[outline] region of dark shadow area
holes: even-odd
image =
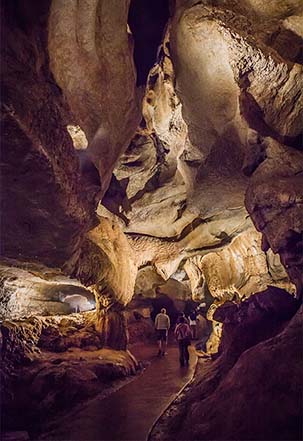
[[[303,41],[301,37],[289,29],[285,29],[284,27],[281,27],[268,38],[267,44],[277,51],[282,57],[287,59],[294,63],[303,64]]]
[[[169,18],[169,0],[132,0],[129,11],[129,23],[134,39],[134,59],[137,70],[137,86],[145,85],[149,71],[157,59],[157,52],[162,39],[165,26]]]
[[[160,295],[160,296],[156,298],[151,300],[152,305],[153,309],[151,313],[151,317],[154,322],[156,315],[160,312],[162,308],[165,308],[167,313],[169,316],[171,321],[171,325],[173,325],[176,323],[179,313],[179,312],[176,308],[172,299],[170,299],[167,295],[163,294]]]
[[[251,94],[244,89],[241,93],[239,101],[241,114],[242,114],[250,126],[252,128],[258,132],[260,136],[266,137],[268,136],[274,139],[280,143],[299,150],[303,150],[303,134],[301,133],[296,136],[284,136],[280,134],[266,123],[263,112],[259,105]]]

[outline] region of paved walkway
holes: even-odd
[[[187,369],[179,367],[178,356],[178,348],[170,345],[167,356],[159,358],[152,355],[158,350],[150,347],[144,348],[133,348],[132,351],[137,358],[142,360],[152,358],[152,362],[144,373],[105,399],[96,399],[90,402],[83,408],[72,416],[70,420],[59,427],[49,435],[48,440],[90,441],[94,440],[101,441],[145,441],[153,424],[158,418],[186,383],[192,378],[196,363],[196,356],[191,348],[190,365]]]

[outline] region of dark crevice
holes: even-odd
[[[157,169],[154,174],[146,183],[143,189],[138,192],[131,198],[129,200],[130,205],[132,204],[142,197],[145,193],[154,191],[155,189],[159,188],[159,182],[160,168],[165,162],[165,156],[168,151],[163,145],[157,134],[153,133],[149,136],[152,140],[157,153]],[[140,161],[132,161],[134,162],[124,163],[128,166],[138,166]]]
[[[130,6],[128,19],[129,25],[133,35],[134,43],[134,60],[137,71],[137,86],[145,85],[149,71],[157,60],[158,47],[159,47],[162,41],[164,30],[169,18],[169,0],[132,0]]]
[[[303,150],[303,132],[296,136],[284,136],[279,133],[267,124],[264,117],[264,113],[258,104],[255,99],[250,93],[243,89],[240,96],[240,109],[241,113],[244,117],[252,129],[256,130],[260,136],[266,137],[270,137],[274,139],[280,143],[299,150]]]

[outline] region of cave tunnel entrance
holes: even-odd
[[[70,306],[70,313],[77,313],[94,310],[96,308],[96,304],[95,300],[91,298],[89,299],[86,297],[82,295],[78,294],[71,294],[67,295],[61,296],[61,302],[66,303]]]
[[[168,315],[169,315],[172,324],[175,324],[179,313],[175,305],[173,300],[166,295],[161,293],[161,294],[154,299],[152,299],[152,305],[151,318],[154,322],[156,315],[160,312],[162,308],[165,308]]]

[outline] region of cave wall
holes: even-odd
[[[128,141],[107,139],[101,150],[102,164],[99,168],[101,182],[92,160],[95,143],[93,139],[100,126],[100,116],[104,125],[110,125],[110,134],[126,133],[120,126],[123,117],[115,111],[119,108],[124,114],[127,108],[135,122],[126,121],[127,133],[125,139],[129,138],[134,131],[140,117],[139,110],[129,109],[129,97],[124,93],[130,89],[126,82],[132,83],[135,91],[135,71],[132,63],[130,37],[126,33],[127,14],[129,2],[125,2],[124,9],[119,10],[119,4],[111,4],[108,11],[101,1],[94,4],[95,10],[79,5],[80,10],[77,24],[73,20],[73,8],[77,8],[77,2],[30,2],[24,3],[17,0],[2,5],[2,77],[2,109],[1,202],[1,227],[4,234],[1,243],[1,252],[4,268],[2,273],[4,306],[2,311],[6,318],[27,316],[32,311],[40,315],[68,312],[68,306],[56,301],[60,293],[60,286],[55,284],[49,292],[44,276],[47,267],[78,277],[87,285],[96,285],[108,290],[105,297],[111,297],[121,308],[132,296],[136,269],[132,267],[131,250],[122,246],[110,249],[109,243],[116,240],[115,234],[105,239],[115,228],[109,232],[104,221],[101,227],[95,209],[98,201],[107,188],[114,163]],[[112,32],[112,24],[107,23],[108,16],[117,24],[125,23],[125,29],[120,36],[116,35],[115,47],[100,45],[100,23],[98,18],[98,26],[95,50],[103,50],[108,56],[99,54],[102,60],[101,66],[86,54],[90,45],[88,24],[94,27],[95,14],[99,17],[103,14],[108,27],[107,34]],[[75,151],[70,130],[80,124],[83,128],[85,138],[89,141],[88,153]],[[72,39],[74,33],[66,33],[74,25],[80,33],[77,42]],[[125,53],[128,63],[125,71],[120,63],[120,55]],[[122,272],[118,270],[119,252],[125,265]],[[5,269],[7,257],[13,261],[13,269]],[[97,287],[97,317],[101,310]],[[110,94],[104,93],[109,83],[114,87]],[[90,267],[89,271],[82,254],[86,254]],[[108,104],[112,99],[116,100],[117,108]],[[75,283],[70,279],[69,283],[73,292]],[[94,260],[102,263],[100,268],[94,265]],[[79,283],[80,291],[86,292],[85,287]],[[114,143],[117,150],[110,148],[110,141]],[[126,240],[120,237],[120,242],[128,244]],[[126,338],[125,334],[122,341],[125,347]],[[108,82],[108,74],[114,81]],[[62,31],[67,38],[62,40]],[[35,275],[30,273],[35,266]],[[74,53],[70,50],[74,42]],[[126,107],[121,106],[123,99]],[[86,116],[86,125],[82,120]],[[121,49],[122,39],[125,44]],[[102,166],[105,171],[102,177]]]
[[[261,249],[261,235],[255,229],[250,229],[236,236],[231,243],[218,252],[210,252],[204,256],[196,256],[186,261],[185,268],[188,272],[189,277],[191,281],[193,295],[199,294],[205,283],[213,297],[222,300],[226,300],[235,296],[240,299],[247,297],[266,288],[267,285],[275,285],[288,289],[290,293],[295,293],[295,286],[289,282],[287,274],[285,270],[279,261],[279,256],[274,257],[271,252],[268,257]]]
[[[258,2],[218,2],[217,6],[187,1],[176,3],[175,14],[165,32],[156,63],[149,73],[145,93],[138,87],[132,55],[133,39],[126,25],[129,2],[97,2],[83,3],[55,1],[23,4],[16,0],[3,7],[5,43],[2,48],[5,65],[3,72],[3,181],[2,204],[4,208],[3,225],[7,234],[2,247],[3,255],[10,258],[40,262],[78,276],[87,285],[95,286],[98,310],[103,301],[123,307],[132,297],[137,268],[151,264],[165,281],[190,258],[211,262],[218,255],[229,254],[221,249],[252,226],[245,204],[256,226],[268,239],[262,245],[265,251],[269,245],[278,254],[300,293],[301,281],[302,219],[300,215],[302,155],[300,148],[302,109],[300,98],[302,75],[299,39],[295,42],[291,55],[284,44],[290,34],[298,36],[299,6],[295,1],[291,9],[261,8]],[[225,280],[223,284],[249,293],[268,280],[284,278],[283,270],[275,279],[258,248],[263,263],[257,267],[262,277],[245,291],[242,280]],[[70,125],[83,128],[88,141],[84,163],[73,147],[68,129]],[[109,187],[104,199],[109,221],[99,220],[94,212],[96,204]],[[116,232],[118,246],[110,250]],[[123,272],[117,272],[120,252]],[[135,41],[140,32],[134,24],[133,30]],[[262,29],[267,20],[268,33]],[[245,274],[245,284],[252,278]],[[113,33],[115,25],[122,31]],[[139,111],[141,100],[143,120]]]
[[[119,349],[127,349],[126,319],[123,310],[133,296],[138,268],[152,267],[153,277],[166,281],[179,270],[187,266],[194,293],[202,299],[205,282],[216,300],[208,315],[214,320],[215,340],[208,345],[216,353],[222,329],[218,310],[230,307],[258,314],[258,307],[266,312],[265,324],[272,334],[262,334],[262,339],[238,352],[232,363],[222,367],[220,358],[209,382],[197,383],[179,422],[177,439],[216,438],[295,438],[299,432],[298,349],[301,331],[298,313],[287,326],[288,317],[278,330],[271,309],[257,301],[258,293],[241,303],[221,305],[236,292],[242,299],[270,284],[289,287],[289,282],[274,253],[278,254],[300,298],[302,290],[302,81],[302,6],[299,0],[261,2],[257,0],[177,1],[170,7],[174,14],[167,28],[154,65],[148,75],[146,91],[143,86],[151,59],[135,77],[141,32],[134,16],[127,27],[129,1],[29,1],[13,0],[2,5],[2,115],[1,198],[3,238],[1,252],[5,258],[1,267],[3,316],[12,318],[34,314],[60,314],[66,310],[58,301],[60,290],[88,292],[82,284],[64,278],[62,272],[77,277],[95,293],[97,312],[83,318],[85,329],[80,337],[72,325],[67,332],[50,319],[32,318],[25,322],[6,323],[2,329],[8,356],[16,353],[22,362],[34,359],[38,337],[42,336],[42,349],[63,351],[72,346],[93,344]],[[89,143],[82,153],[74,151],[69,126],[79,126]],[[239,405],[230,409],[230,394],[239,398]],[[157,32],[159,41],[167,16],[167,10]],[[99,207],[100,219],[94,211],[102,196],[105,207]],[[263,235],[263,241],[252,229],[252,222]],[[252,420],[251,396],[257,409]],[[223,341],[228,329],[223,319]],[[251,324],[251,331],[259,324],[258,320]],[[296,301],[285,292],[287,301]]]
[[[51,69],[59,85],[62,89],[77,122],[85,132],[89,142],[87,152],[100,174],[103,195],[109,184],[113,168],[118,158],[127,147],[141,118],[140,104],[140,94],[136,87],[136,73],[133,60],[133,49],[132,38],[127,29],[128,12],[130,0],[122,1],[114,1],[66,2],[59,0],[52,1],[48,25],[49,30],[48,43]]]
[[[302,108],[302,3],[297,1],[274,2],[244,1],[202,1],[181,0],[176,3],[175,14],[172,21],[170,45],[176,80],[176,91],[182,103],[182,114],[188,126],[188,137],[196,152],[198,171],[192,174],[194,182],[191,200],[199,199],[197,205],[202,211],[211,204],[214,212],[239,206],[245,207],[258,231],[262,232],[262,238],[258,235],[256,253],[259,268],[257,276],[275,282],[286,272],[277,269],[274,254],[278,255],[292,283],[296,285],[296,298],[302,296]],[[283,291],[281,295],[295,308],[279,322],[272,306],[276,302],[278,315],[287,309],[280,297],[280,290],[270,287],[264,295],[257,293],[241,303],[237,298],[218,307],[216,301],[209,313],[214,322],[221,319],[216,312],[223,308],[240,311],[238,317],[227,315],[223,325],[222,342],[229,343],[230,358],[218,353],[216,361],[208,366],[201,363],[194,385],[183,398],[180,406],[162,433],[161,439],[299,439],[302,435],[302,416],[300,411],[302,399],[301,376],[298,367],[302,358],[302,349],[298,342],[302,340],[301,311],[294,315],[301,302]],[[239,236],[226,247],[193,259],[204,263],[208,273],[216,276],[219,285],[224,279],[226,285],[231,285],[233,259],[230,253],[233,246],[245,244],[244,237]],[[203,277],[198,265],[187,272],[199,288],[203,287]],[[245,259],[251,260],[250,247],[245,247],[245,252],[234,259],[238,266]],[[250,278],[242,274],[241,291]],[[221,271],[214,266],[225,256]],[[222,332],[222,324],[217,322],[218,335]],[[237,267],[237,277],[241,278],[241,269]],[[248,291],[256,289],[248,283]],[[218,338],[212,344],[218,347]],[[249,347],[242,344],[250,340]]]
[[[2,6],[2,93],[2,149],[1,162],[2,166],[1,181],[2,230],[1,251],[2,255],[16,259],[38,261],[50,266],[64,267],[70,273],[75,266],[79,253],[80,244],[86,231],[95,223],[93,207],[81,192],[81,181],[78,163],[66,126],[71,118],[70,113],[63,96],[50,71],[47,49],[47,18],[49,2],[30,2],[25,5],[17,0]]]

